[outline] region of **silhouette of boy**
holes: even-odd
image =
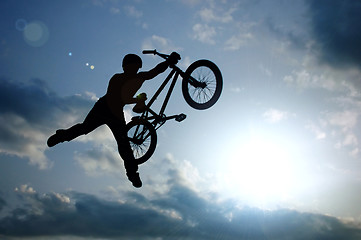
[[[116,140],[118,147],[118,151],[124,162],[127,177],[132,182],[133,186],[139,188],[142,184],[138,171],[138,166],[136,162],[129,142],[127,138],[126,125],[123,108],[127,104],[132,104],[147,100],[133,97],[145,81],[153,78],[166,70],[169,66],[177,63],[179,55],[172,53],[169,58],[149,71],[137,72],[142,66],[142,60],[138,55],[132,54],[126,55],[123,59],[122,66],[124,72],[115,74],[110,80],[108,86],[106,94],[97,101],[86,117],[83,123],[79,123],[67,129],[60,129],[48,139],[47,144],[50,148],[59,143],[66,141],[70,141],[79,136],[87,134],[91,132],[101,125],[106,124],[111,130]]]

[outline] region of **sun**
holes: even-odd
[[[251,203],[257,204],[281,201],[285,200],[290,192],[294,181],[293,176],[292,162],[290,161],[291,155],[286,143],[265,134],[253,134],[251,138],[237,146],[235,150],[229,153],[229,158],[226,177],[233,193],[247,199]]]

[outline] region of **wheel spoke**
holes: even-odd
[[[187,68],[186,72],[186,76],[191,76],[193,81],[191,83],[188,79],[183,79],[182,85],[182,89],[183,95],[187,103],[192,107],[199,110],[206,109],[212,106],[219,99],[222,89],[223,82],[221,73],[218,67],[212,62],[208,60],[199,60],[193,63]]]
[[[200,82],[206,84],[206,88],[197,87],[193,87],[193,86],[189,84],[188,89],[189,89],[190,97],[195,101],[202,104],[208,102],[212,97],[214,95],[217,84],[214,73],[207,67],[202,66],[202,67],[197,68],[192,74],[192,76]]]
[[[148,159],[154,151],[156,142],[156,134],[154,129],[153,129],[151,124],[145,122],[136,123],[130,122],[134,124],[127,125],[129,126],[127,133],[129,140],[131,149],[132,149],[134,157],[139,163],[138,164],[142,163]]]

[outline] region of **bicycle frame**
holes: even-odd
[[[150,121],[156,130],[162,126],[165,122],[171,119],[175,119],[178,117],[185,117],[185,115],[181,116],[181,114],[177,115],[167,116],[164,113],[165,110],[175,86],[177,80],[179,76],[180,75],[184,76],[184,72],[182,70],[175,66],[171,67],[173,68],[159,88],[151,99],[146,106],[146,110],[143,112],[139,118],[144,119]],[[173,76],[173,79],[170,85],[167,93],[160,110],[159,113],[157,113],[151,109],[152,105],[170,81]]]
[[[185,119],[186,115],[182,113],[177,115],[167,116],[164,113],[165,110],[175,86],[177,80],[180,75],[184,80],[189,81],[189,84],[197,88],[199,87],[204,89],[207,86],[206,83],[201,82],[191,76],[187,76],[186,73],[175,65],[171,65],[172,70],[161,85],[157,91],[146,106],[146,110],[142,113],[140,117],[134,117],[139,118],[147,120],[153,125],[156,131],[160,127],[167,121],[171,119],[174,119],[179,122]],[[157,113],[150,108],[154,102],[158,97],[172,78],[173,77],[172,81],[159,113]],[[146,50],[142,53],[148,54],[152,54],[157,55],[164,59],[168,59],[170,55],[160,53],[155,50]]]

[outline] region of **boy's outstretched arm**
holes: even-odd
[[[169,64],[169,62],[165,61],[163,62],[162,62],[157,65],[152,69],[146,72],[140,72],[139,74],[142,79],[147,80],[151,79],[155,77],[161,73],[162,73],[168,68]]]
[[[144,80],[148,80],[153,78],[157,76],[159,74],[165,71],[167,68],[169,66],[177,64],[178,62],[181,58],[179,54],[175,52],[172,52],[167,59],[167,60],[161,63],[160,63],[155,67],[149,71],[147,72],[143,72],[139,73],[141,78]]]

